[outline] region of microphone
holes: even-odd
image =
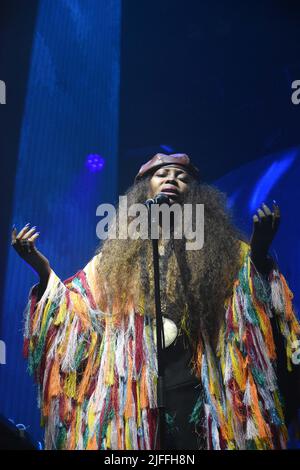
[[[152,199],[150,199],[146,200],[145,205],[147,206],[148,210],[152,204],[160,204],[158,205],[165,203],[169,204],[169,198],[167,195],[163,193],[159,193]]]
[[[169,204],[170,201],[168,196],[167,195],[163,193],[159,193],[154,199],[156,204],[160,204],[158,205],[165,203]]]

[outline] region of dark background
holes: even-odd
[[[124,190],[128,184],[128,163],[136,169],[144,160],[146,155],[151,156],[155,150],[164,151],[159,145],[167,145],[174,151],[187,153],[197,160],[205,180],[213,181],[234,168],[268,153],[276,152],[299,143],[299,124],[300,108],[291,103],[291,82],[300,78],[300,2],[290,0],[234,1],[156,0],[152,1],[124,0],[122,4],[121,106],[120,127],[120,189]]]
[[[300,6],[297,0],[230,1],[162,0],[122,0],[121,68],[119,142],[119,193],[124,191],[142,163],[156,152],[186,152],[197,161],[205,180],[212,181],[244,163],[274,152],[299,144],[299,124],[300,108],[291,103],[291,83],[300,77]],[[0,79],[9,84],[16,80],[19,84],[13,91],[7,87],[7,99],[10,103],[9,114],[0,106],[0,123],[1,127],[0,150],[2,169],[0,173],[1,219],[0,244],[5,247],[9,229],[9,222],[18,148],[18,140],[25,97],[36,14],[38,6],[38,0],[2,0],[0,19]]]
[[[0,263],[0,285],[4,286],[5,271],[7,256],[7,247],[11,229],[10,225],[16,172],[23,112],[25,104],[27,83],[29,74],[30,60],[34,34],[34,29],[38,5],[38,0],[31,0],[27,2],[20,0],[2,0],[0,6],[0,79],[6,83],[6,101],[9,105],[0,105],[0,159],[1,164],[0,177],[0,197],[1,205],[0,228],[0,244],[1,248]],[[2,302],[3,290],[1,287],[0,292],[0,306]]]

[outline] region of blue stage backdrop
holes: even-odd
[[[117,194],[117,152],[118,142],[121,0],[41,0],[39,4],[22,129],[20,140],[14,200],[14,207],[11,224],[15,223],[18,228],[29,222],[37,226],[41,234],[37,246],[50,260],[52,267],[61,278],[67,278],[85,265],[93,255],[99,241],[96,237],[96,207],[103,202],[115,203]],[[30,287],[37,281],[36,276],[11,248],[7,266],[0,339],[6,344],[6,364],[0,366],[0,413],[18,423],[23,423],[35,441],[42,441],[43,432],[39,425],[40,420],[36,400],[36,389],[27,372],[27,365],[22,356],[23,313]]]

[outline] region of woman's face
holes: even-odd
[[[149,197],[151,198],[155,197],[158,193],[165,193],[169,198],[172,203],[176,202],[180,203],[182,199],[183,194],[187,191],[189,183],[191,182],[192,178],[184,169],[173,166],[165,166],[158,169],[152,176],[150,180],[150,184]]]

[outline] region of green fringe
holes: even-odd
[[[38,338],[38,343],[36,347],[32,353],[32,357],[30,363],[33,370],[37,369],[37,368],[40,364],[42,356],[44,352],[44,348],[47,334],[49,329],[49,322],[58,306],[58,304],[53,302],[49,309],[48,316],[43,329],[40,334]],[[34,334],[33,337],[34,339]]]
[[[199,425],[200,423],[201,409],[202,411],[203,405],[203,401],[201,397],[200,396],[197,400],[197,401],[190,416],[189,423],[195,423],[195,425]]]
[[[61,450],[64,448],[67,437],[67,431],[65,426],[62,426],[59,430],[58,436],[56,442],[56,446],[57,450]]]
[[[76,351],[75,356],[75,369],[77,370],[81,362],[82,358],[86,345],[86,341],[82,340],[84,341],[81,341]]]
[[[88,440],[89,436],[89,429],[87,425],[83,436],[83,448],[86,449],[87,447]]]
[[[255,380],[260,386],[264,387],[265,385],[265,378],[264,376],[256,367],[252,367],[251,369],[253,376]]]
[[[256,275],[255,277],[254,275],[253,283],[255,291],[255,295],[258,300],[262,303],[266,303],[267,305],[270,300],[271,294],[271,289],[269,284],[262,278]]]
[[[175,415],[172,415],[166,412],[165,415],[166,425],[167,433],[173,435],[179,431],[179,428],[177,427],[175,422],[176,418],[176,413],[173,414]]]
[[[77,278],[75,278],[72,280],[72,284],[79,288],[80,293],[84,295],[86,295],[86,292],[82,285],[81,281]]]
[[[257,450],[257,448],[254,440],[250,440],[246,441],[246,450]]]

